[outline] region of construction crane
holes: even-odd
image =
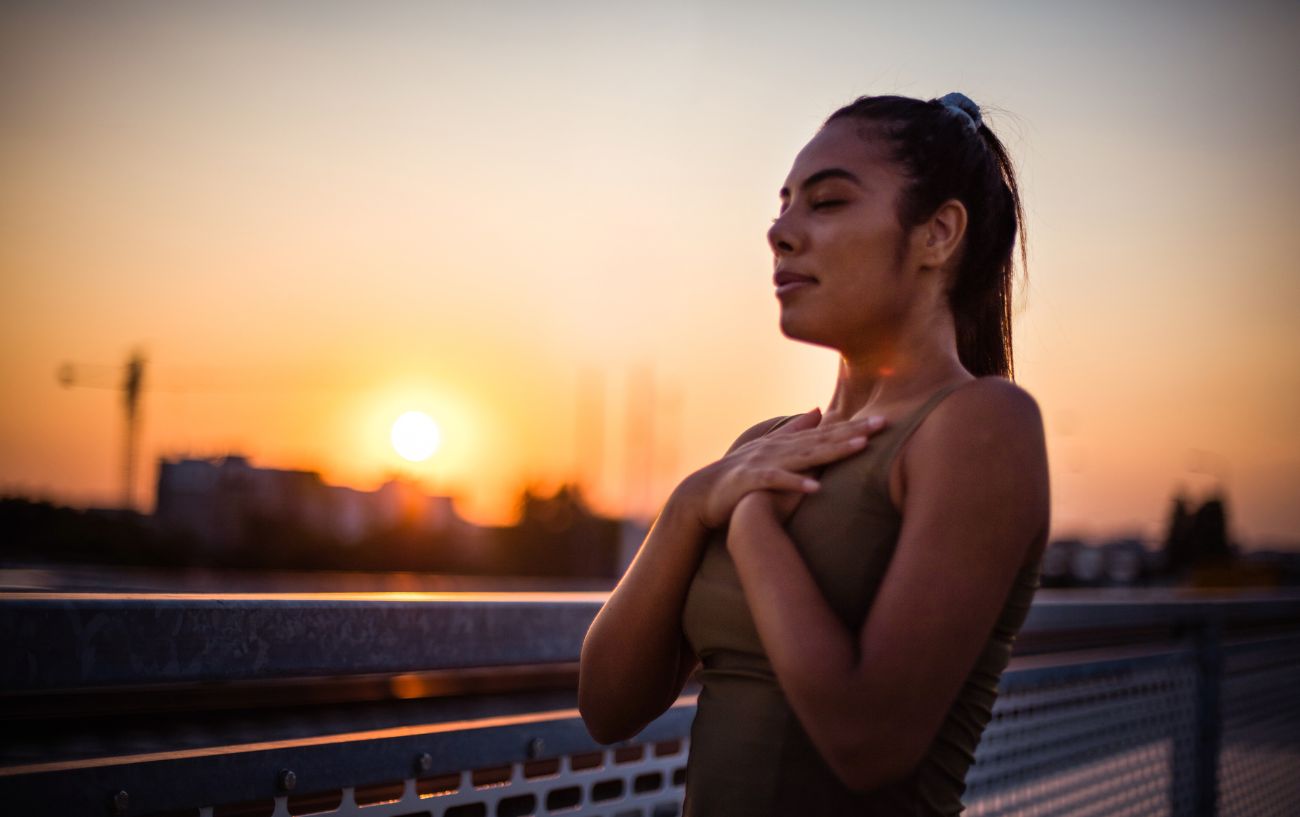
[[[139,420],[139,402],[143,388],[146,359],[140,351],[132,351],[123,367],[99,366],[65,363],[57,370],[57,379],[65,387],[115,388],[123,393],[125,414],[125,434],[122,463],[123,475],[121,502],[123,509],[135,510],[133,483],[136,470],[136,454]]]

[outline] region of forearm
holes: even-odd
[[[830,608],[789,537],[770,511],[746,497],[733,516],[728,538],[728,547],[742,584],[747,602],[769,659],[787,693],[795,695],[825,693],[837,678],[848,678],[856,666],[856,649],[852,635]]]
[[[679,667],[681,656],[681,614],[688,586],[698,563],[701,547],[706,533],[682,489],[671,496],[629,568],[593,622],[582,645],[578,704],[591,734],[607,742],[631,736],[670,705],[680,688]]]
[[[743,500],[733,515],[727,542],[759,635],[783,692],[814,744],[846,783],[856,788],[870,788],[906,771],[906,760],[888,747],[893,728],[888,690],[870,688],[872,679],[862,673],[857,637],[833,612],[789,537],[764,501],[756,497]]]

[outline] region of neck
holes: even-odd
[[[945,309],[941,314],[922,325],[915,322],[891,338],[880,339],[860,349],[842,350],[835,391],[823,415],[833,421],[883,412],[928,395],[941,385],[971,376],[960,363],[951,316]]]

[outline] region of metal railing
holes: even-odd
[[[0,811],[7,814],[240,816],[320,814],[372,817],[513,817],[554,814],[657,817],[679,814],[694,705],[692,689],[633,742],[602,748],[589,738],[575,710],[576,663],[585,629],[605,597],[599,593],[507,593],[258,595],[63,594],[0,593],[0,729]],[[1174,591],[1042,592],[1031,610],[970,774],[965,800],[971,815],[1290,815],[1300,800],[1300,594],[1190,595]]]

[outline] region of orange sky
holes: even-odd
[[[984,105],[1020,163],[1031,237],[1031,282],[1016,324],[1019,381],[1040,400],[1048,427],[1056,532],[1158,534],[1177,484],[1199,493],[1225,481],[1235,531],[1248,545],[1300,539],[1300,277],[1296,273],[1300,203],[1300,106],[1296,99],[1300,12],[1273,3],[1190,9],[1173,2],[1126,10],[952,4],[935,17],[842,4],[721,8],[493,5],[453,13],[413,4],[279,6],[58,3],[0,8],[0,343],[0,489],[88,504],[111,504],[118,492],[121,398],[110,390],[60,389],[53,374],[64,360],[118,366],[137,345],[150,357],[138,495],[147,496],[157,455],[245,453],[264,466],[318,468],[329,481],[371,488],[397,470],[459,494],[463,511],[478,521],[506,519],[523,484],[586,476],[600,508],[649,513],[686,471],[709,461],[754,420],[822,405],[831,393],[834,357],[780,338],[764,234],[791,158],[827,113],[859,93],[967,94]],[[443,425],[445,447],[427,465],[405,465],[388,446],[388,424],[409,409],[425,410]],[[602,457],[579,453],[580,393],[603,396]],[[627,451],[629,402],[642,402],[653,382],[655,441]]]

